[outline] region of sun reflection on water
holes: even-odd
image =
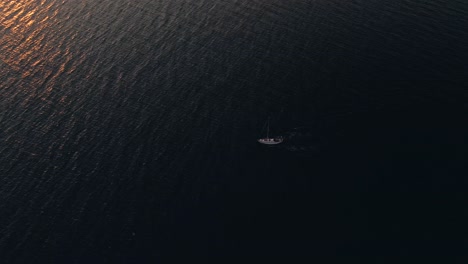
[[[0,69],[2,75],[10,79],[3,83],[21,82],[23,84],[16,87],[31,96],[36,96],[40,93],[40,97],[44,98],[52,90],[53,83],[43,81],[48,80],[50,76],[58,74],[57,70],[63,71],[63,60],[67,61],[70,54],[69,48],[64,45],[64,41],[60,39],[61,33],[60,21],[57,17],[59,6],[54,5],[54,1],[35,1],[31,0],[27,1],[20,1],[0,0],[0,59],[4,65]],[[8,87],[0,85],[1,90],[7,89]],[[39,87],[42,91],[36,91]]]

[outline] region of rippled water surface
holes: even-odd
[[[331,252],[358,247],[359,243],[330,244],[310,241],[351,241],[347,238],[373,240],[375,231],[365,223],[382,220],[356,195],[346,194],[372,190],[373,186],[403,188],[416,184],[384,183],[385,175],[400,175],[394,165],[375,165],[391,159],[390,164],[407,164],[393,159],[405,151],[384,152],[369,170],[344,156],[357,150],[385,142],[392,145],[408,141],[433,151],[435,144],[439,151],[418,165],[430,171],[428,164],[444,160],[440,152],[451,153],[450,162],[461,161],[467,152],[454,146],[463,146],[463,119],[467,96],[465,90],[468,53],[468,5],[462,0],[399,1],[277,0],[232,1],[150,0],[0,0],[0,255],[6,262],[75,263],[111,263],[153,260],[159,255],[180,253],[199,254],[291,252],[313,254],[318,244]],[[298,137],[280,148],[262,148],[255,142],[268,115],[272,117],[274,130],[297,136],[296,126],[308,137],[306,144]],[[426,190],[463,183],[460,178],[440,182],[434,173]],[[331,233],[322,233],[324,223],[332,223]],[[460,163],[446,164],[456,172]],[[443,119],[447,122],[440,126],[433,125]],[[441,142],[434,139],[451,138]]]

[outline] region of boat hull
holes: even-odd
[[[283,139],[281,138],[261,138],[263,139],[258,139],[258,142],[262,144],[269,145],[275,145],[279,144],[283,142]]]

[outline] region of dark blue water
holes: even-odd
[[[468,6],[465,1],[419,1],[257,0],[253,1],[123,0],[104,1],[0,0],[0,258],[6,263],[146,263],[164,255],[387,255],[456,254],[466,248],[463,238],[466,209],[467,112]],[[262,147],[256,142],[269,115],[273,132],[288,136],[284,144],[274,148]]]

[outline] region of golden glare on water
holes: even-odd
[[[11,67],[14,71],[23,71],[28,64],[37,65],[43,51],[47,45],[44,33],[45,29],[51,26],[49,22],[50,18],[47,11],[52,6],[42,5],[34,1],[2,1],[1,4],[2,15],[0,19],[0,24],[3,29],[4,33],[0,39],[0,45],[2,48],[1,59]]]
[[[28,90],[32,87],[38,87],[44,84],[44,79],[53,75],[59,74],[56,69],[63,70],[63,62],[68,60],[69,53],[69,48],[64,45],[64,41],[60,33],[61,29],[60,22],[57,18],[58,7],[52,4],[54,1],[11,1],[0,0],[0,60],[8,66],[4,67],[0,71],[8,71],[4,75],[24,83]],[[44,97],[52,88],[52,84],[48,83],[42,93],[41,97]]]

